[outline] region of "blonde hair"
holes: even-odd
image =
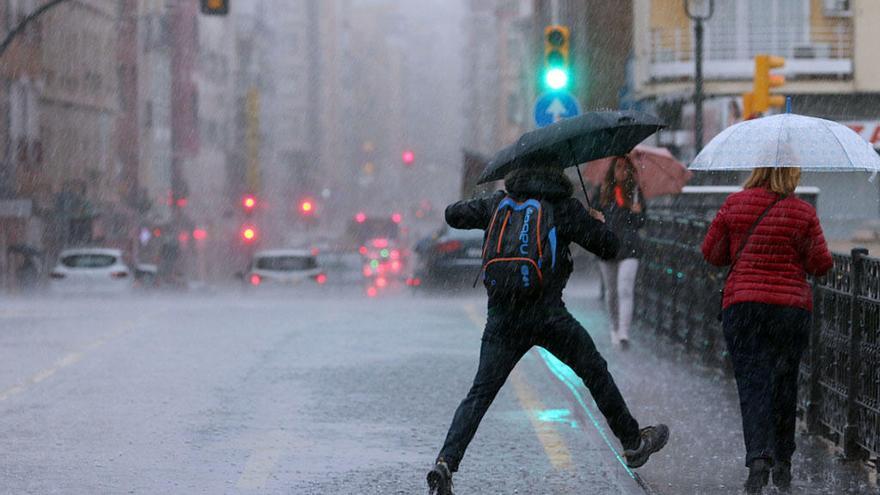
[[[762,187],[781,195],[789,195],[793,194],[800,181],[801,173],[800,168],[792,167],[760,167],[754,169],[744,185],[744,188]]]

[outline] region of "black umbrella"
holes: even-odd
[[[478,181],[483,183],[501,179],[508,173],[516,169],[539,165],[550,165],[565,168],[576,166],[582,163],[606,157],[623,155],[629,152],[638,144],[665,125],[655,116],[635,111],[608,111],[606,112],[590,112],[581,116],[562,120],[547,127],[523,134],[516,143],[499,151],[488,164]]]

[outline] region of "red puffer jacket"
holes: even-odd
[[[812,311],[812,294],[806,278],[807,274],[822,276],[831,269],[833,262],[814,208],[809,204],[791,195],[774,206],[752,233],[725,285],[723,307],[744,302],[755,302],[797,307]],[[727,198],[711,225],[702,246],[703,257],[710,263],[717,266],[729,265],[752,225],[766,208],[776,200],[777,194],[763,188],[749,188]]]

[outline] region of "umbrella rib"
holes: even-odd
[[[833,136],[835,140],[841,148],[849,161],[851,165],[851,168],[857,168],[855,163],[847,148],[843,144],[834,132],[832,131],[824,120],[821,120],[823,128]]]

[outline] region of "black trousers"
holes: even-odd
[[[741,303],[730,306],[723,313],[723,329],[732,360],[737,387],[739,393],[746,453],[746,466],[750,466],[755,459],[765,459],[772,463],[780,461],[790,462],[795,449],[795,434],[798,368],[803,352],[808,345],[811,319],[810,312],[799,308],[757,303]]]
[[[504,308],[490,308],[485,330],[483,335],[478,368],[471,389],[456,411],[446,439],[437,459],[445,460],[452,471],[456,470],[484,415],[518,361],[535,345],[543,347],[571,368],[584,381],[613,432],[626,448],[637,448],[639,441],[639,425],[631,415],[607,367],[606,362],[597,350],[589,334],[565,308],[561,306],[509,310]]]

